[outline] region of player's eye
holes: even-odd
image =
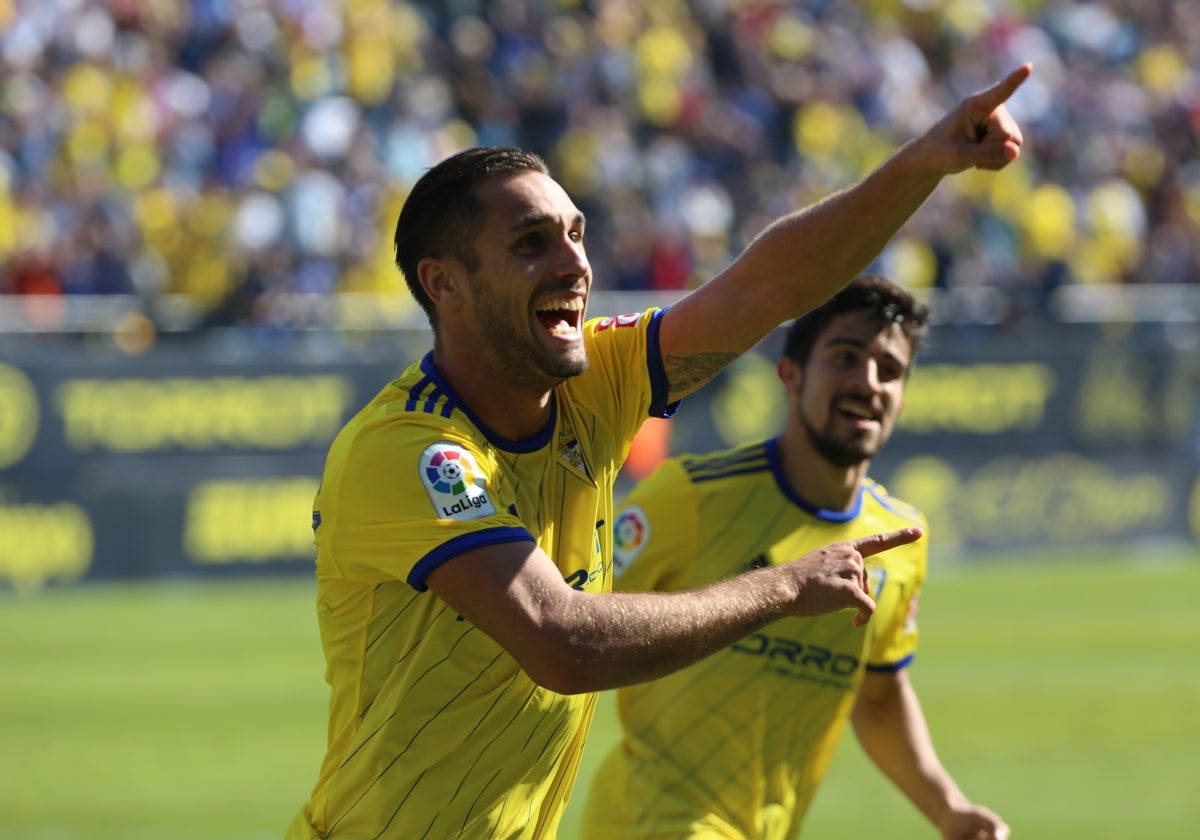
[[[544,249],[544,236],[540,233],[529,233],[520,237],[515,244],[515,248],[519,251],[527,253],[537,252]]]

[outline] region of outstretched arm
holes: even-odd
[[[663,318],[660,341],[673,401],[700,387],[739,354],[745,352],[779,324],[817,307],[865,269],[928,197],[944,176],[973,168],[999,171],[1018,157],[1024,138],[1004,104],[1033,71],[1028,62],[988,89],[968,97],[925,132],[899,149],[893,156],[859,182],[811,206],[778,219],[766,228],[724,272],[671,306]]]
[[[918,698],[905,670],[890,673],[868,672],[861,688],[852,719],[856,734],[866,753],[880,769],[940,831],[944,840],[1006,840],[1010,830],[1003,820],[991,811],[968,800],[942,765],[936,753]]]
[[[856,611],[852,621],[857,627],[869,620],[875,606],[867,591],[863,558],[917,540],[923,532],[917,527],[828,545],[784,565],[749,572],[699,589],[670,593],[589,593],[568,587],[557,567],[541,549],[528,542],[509,543],[473,550],[449,561],[428,576],[428,585],[457,612],[504,647],[537,683],[564,694],[603,690],[657,678],[691,664],[739,640],[772,621],[785,616],[810,616],[849,608]]]

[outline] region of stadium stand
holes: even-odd
[[[392,263],[390,232],[407,189],[428,165],[468,145],[514,143],[542,153],[588,215],[597,287],[600,291],[668,293],[702,283],[777,212],[809,202],[850,181],[957,98],[1024,60],[1035,61],[1036,74],[1010,106],[1026,130],[1028,155],[1008,178],[963,178],[945,186],[882,256],[881,270],[934,297],[947,320],[992,322],[1053,317],[1083,289],[1131,286],[1194,291],[1200,280],[1200,7],[1194,0],[1087,2],[1056,0],[878,0],[862,3],[695,0],[645,4],[629,0],[455,0],[449,3],[372,0],[179,0],[29,3],[0,0],[0,296],[63,296],[62,307],[6,307],[8,325],[60,324],[72,298],[114,297],[166,330],[239,325],[282,327],[333,323],[366,300],[397,323],[421,319]]]

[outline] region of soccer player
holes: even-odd
[[[848,718],[867,754],[948,840],[999,840],[1009,833],[1001,818],[967,799],[939,761],[906,668],[917,644],[917,601],[926,573],[926,537],[865,560],[875,609],[870,624],[855,627],[835,616],[780,621],[673,675],[617,691],[622,736],[597,773],[585,811],[583,840],[779,840],[796,836]],[[928,307],[885,278],[866,274],[789,327],[777,369],[789,406],[781,435],[721,452],[668,459],[627,496],[615,522],[615,589],[677,591],[779,565],[825,544],[912,525],[926,531],[925,517],[867,477],[870,462],[890,436],[903,404],[905,385],[926,329]]]
[[[660,677],[723,649],[779,618],[851,609],[846,625],[866,623],[876,605],[866,591],[863,558],[919,538],[919,528],[906,528],[825,546],[785,564],[675,595],[611,592],[613,484],[636,430],[648,415],[662,416],[776,326],[819,305],[864,268],[946,175],[970,168],[1001,170],[1018,156],[1023,137],[1003,104],[1032,72],[1026,63],[991,88],[971,95],[856,185],[769,225],[724,272],[668,308],[612,318],[584,319],[592,277],[584,246],[585,219],[538,157],[510,148],[468,150],[441,162],[418,180],[400,213],[395,236],[398,265],[433,326],[433,347],[350,420],[332,444],[314,507],[318,619],[331,690],[327,749],[313,793],[288,828],[287,838],[553,838],[576,775],[598,691]]]

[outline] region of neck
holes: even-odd
[[[834,511],[845,511],[850,509],[856,499],[860,484],[867,473],[869,461],[865,461],[851,467],[841,467],[830,463],[815,451],[803,430],[789,426],[778,439],[778,448],[784,477],[792,491],[802,499],[813,506]]]
[[[436,368],[458,397],[483,424],[494,433],[508,440],[519,441],[534,437],[543,431],[551,416],[551,390],[525,388],[479,364],[477,359],[460,359],[435,342],[433,361]]]

